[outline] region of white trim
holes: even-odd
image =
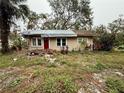
[[[37,46],[40,47],[43,45],[42,38],[37,38]],[[38,39],[41,39],[41,45],[38,45]]]
[[[67,46],[67,38],[64,37],[57,37],[56,40],[56,46],[58,47],[62,47],[62,39],[64,38],[65,40],[65,46]],[[60,39],[60,46],[57,45],[57,39]]]
[[[33,40],[34,38],[31,38],[31,47],[35,47],[35,45],[33,45]],[[36,42],[36,38],[35,37],[35,42]]]
[[[60,41],[60,46],[57,45],[57,39],[60,37],[57,37],[56,40],[56,45],[57,47],[61,47],[61,38]]]
[[[34,38],[35,37],[31,38],[31,47],[41,47],[43,46],[43,39],[40,37],[36,37]],[[41,40],[41,45],[38,45],[38,38],[42,39]],[[33,39],[35,39],[36,45],[36,46],[33,45]]]
[[[49,41],[49,50],[50,48],[50,38],[48,39]]]
[[[66,46],[68,46],[68,42],[67,41],[68,39],[66,37]]]
[[[49,46],[48,44],[48,49],[50,49],[50,38],[48,37],[44,37],[43,40],[43,49],[45,49],[45,44],[44,39],[47,38],[48,38],[48,42]]]
[[[82,44],[80,43],[79,42],[79,40],[80,38],[82,43],[84,40],[84,38],[82,37],[77,37],[77,42],[78,44]]]

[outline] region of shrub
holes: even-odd
[[[77,89],[76,85],[75,84],[70,77],[66,76],[59,76],[55,77],[51,77],[46,79],[42,86],[42,89],[43,93],[76,93]]]

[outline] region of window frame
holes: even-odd
[[[31,41],[31,43],[33,47],[37,46],[36,42],[37,44],[36,39],[37,38],[32,38]],[[34,46],[34,42],[35,40],[35,44]]]
[[[62,47],[67,45],[67,38],[57,38],[56,41],[57,47]],[[60,45],[58,45],[58,39],[60,39]],[[65,39],[65,43],[64,41],[65,45],[63,45],[63,44],[63,39]]]
[[[42,46],[42,39],[43,38],[38,38],[37,39],[37,46]],[[38,40],[39,39],[41,40],[41,42],[40,40],[41,45],[39,45]]]
[[[36,38],[32,38],[31,41],[32,45],[31,43],[32,47],[41,47],[43,43],[42,44],[42,38],[40,37],[34,37]],[[41,41],[41,45],[38,44],[38,39],[40,39]],[[33,44],[33,39],[35,39],[35,41],[36,45]]]
[[[61,46],[61,38],[57,38],[57,46]],[[58,42],[58,39],[60,40],[60,42]],[[60,43],[60,45],[58,45],[58,43]]]
[[[66,43],[66,41],[67,43],[66,38],[62,38],[61,40],[61,44],[62,46],[66,46],[67,44]],[[64,43],[63,40],[63,39],[65,39]],[[64,44],[65,42],[65,45],[62,44]]]
[[[78,37],[77,39],[77,43],[80,44],[83,42],[84,42],[84,38],[82,37]],[[81,42],[79,42],[79,39],[81,39]]]

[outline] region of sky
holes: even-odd
[[[94,16],[93,22],[94,26],[97,26],[101,24],[106,25],[109,23],[110,23],[114,20],[117,19],[120,14],[124,14],[124,0],[90,0],[91,2],[90,6],[91,6],[93,13],[93,18]],[[48,2],[46,1],[48,0],[28,0],[27,3],[30,9],[38,13],[51,13],[51,7],[50,7]]]

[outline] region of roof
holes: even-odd
[[[29,30],[22,33],[23,36],[38,35],[41,35],[41,37],[77,37],[77,34],[71,30]]]
[[[74,31],[77,35],[78,36],[91,37],[97,36],[96,33],[95,33],[92,31],[88,31],[78,30],[74,30]]]

